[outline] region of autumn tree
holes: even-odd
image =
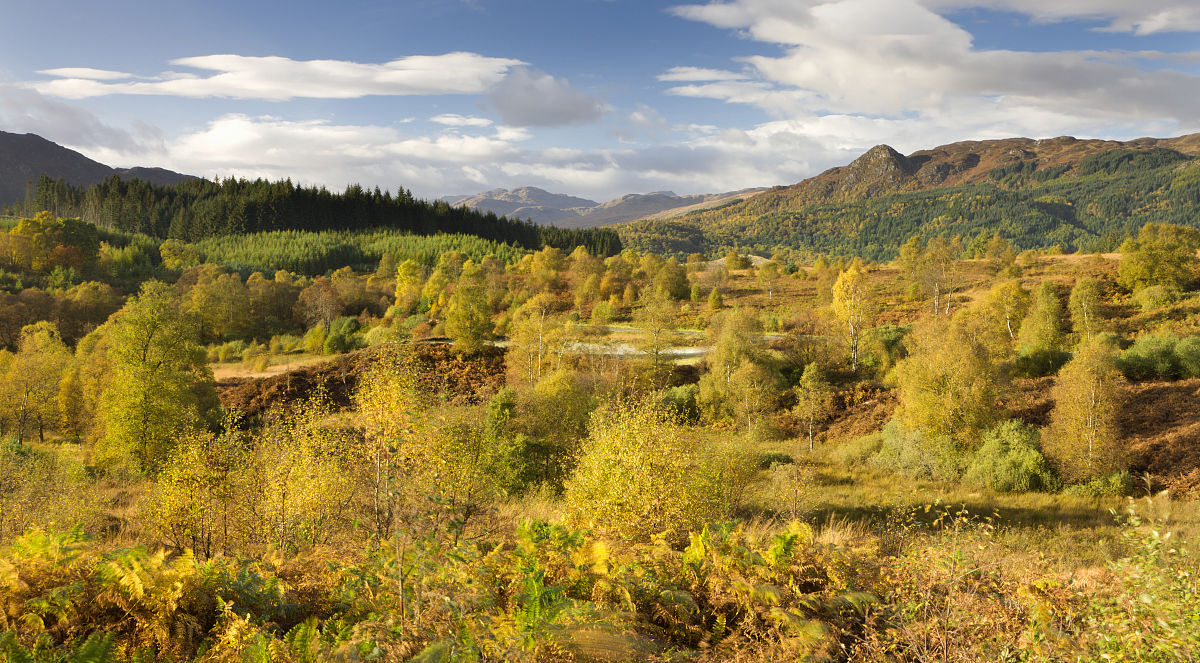
[[[752,382],[737,383],[734,379],[734,374],[746,364],[767,364],[768,357],[755,343],[761,333],[761,322],[742,309],[732,309],[715,316],[708,329],[709,341],[713,346],[707,357],[708,371],[700,377],[698,399],[701,407],[710,420],[735,419],[739,418],[741,387],[752,385]],[[743,377],[750,378],[755,376],[747,370]]]
[[[831,411],[831,403],[832,387],[826,379],[823,371],[817,363],[813,362],[806,365],[799,381],[793,390],[796,398],[796,404],[793,411],[806,426],[810,453],[814,447],[814,428],[828,417]]]
[[[171,287],[159,281],[148,281],[110,321],[108,352],[112,367],[112,379],[101,396],[101,415],[104,433],[95,450],[98,464],[111,467],[129,459],[143,472],[154,473],[168,457],[177,433],[204,425],[207,414],[216,406],[211,373],[198,343],[199,326],[195,318],[181,309]]]
[[[833,295],[832,308],[841,323],[851,355],[851,370],[857,373],[860,341],[871,323],[874,315],[874,293],[861,266],[853,265],[839,276],[833,287]]]
[[[1020,280],[1012,279],[995,285],[988,294],[987,301],[992,308],[997,319],[1001,321],[1010,340],[1016,340],[1022,321],[1027,313],[1029,306],[1029,294],[1022,286]]]
[[[757,279],[766,291],[768,295],[768,301],[773,304],[773,295],[781,276],[780,268],[778,263],[774,261],[769,261],[762,264],[758,269]]]
[[[664,379],[667,366],[664,351],[670,347],[669,335],[675,326],[675,305],[668,294],[661,290],[645,290],[634,313],[633,324],[641,330],[641,340],[639,347],[649,359],[652,379],[656,386]]]
[[[1040,351],[1058,351],[1062,349],[1064,339],[1062,330],[1063,320],[1061,303],[1054,285],[1048,282],[1042,282],[1034,292],[1029,310],[1021,325],[1019,340],[1023,352],[1028,353]]]
[[[1194,280],[1197,266],[1200,262],[1195,254],[1200,247],[1200,229],[1170,224],[1147,223],[1140,230],[1136,238],[1131,238],[1122,244],[1118,282],[1131,292],[1150,286],[1160,286],[1173,291],[1181,291]]]
[[[36,426],[40,442],[45,442],[44,432],[47,427],[55,427],[58,421],[56,402],[60,384],[71,357],[59,336],[57,328],[51,323],[42,321],[22,328],[17,351],[8,364],[7,369],[0,377],[0,396],[13,414],[17,445],[22,443],[24,434],[29,427]]]
[[[194,267],[196,281],[186,292],[183,301],[185,308],[201,323],[202,337],[212,340],[219,340],[228,337],[245,335],[249,330],[249,314],[251,310],[249,293],[239,275],[226,272],[216,265],[206,264]]]
[[[528,384],[536,383],[546,374],[554,370],[555,358],[561,358],[561,352],[566,336],[564,322],[559,314],[559,303],[551,294],[543,293],[531,298],[513,313],[509,335],[510,345],[505,358],[511,376],[520,378]]]
[[[723,464],[721,458],[700,448],[692,437],[673,423],[671,414],[651,404],[617,405],[593,414],[588,435],[581,448],[578,465],[567,484],[564,498],[573,521],[628,540],[645,540],[664,531],[673,540],[679,540],[686,532],[727,517],[734,506],[730,483],[746,473],[737,471],[739,457]]]
[[[463,354],[475,354],[483,348],[493,329],[490,309],[487,299],[487,284],[481,267],[475,263],[468,260],[463,267],[456,287],[446,307],[446,331],[453,341],[456,349]]]
[[[396,311],[402,314],[410,313],[414,310],[421,298],[422,290],[425,284],[425,270],[417,261],[410,259],[406,259],[398,264],[395,279],[395,289],[394,294]]]
[[[1077,335],[1081,344],[1087,344],[1092,342],[1095,336],[1103,327],[1103,320],[1100,313],[1101,300],[1099,283],[1093,279],[1085,277],[1077,280],[1070,294],[1068,306],[1074,331]]]
[[[296,317],[310,326],[322,324],[328,327],[343,311],[343,304],[328,278],[318,277],[312,284],[300,291],[294,308]]]
[[[915,328],[906,341],[910,354],[898,363],[895,369],[900,405],[901,417],[905,424],[930,436],[945,436],[961,441],[972,439],[995,422],[998,413],[999,397],[1003,383],[998,368],[991,360],[991,351],[972,330],[962,317],[951,321],[932,320]]]
[[[675,258],[671,257],[659,268],[654,276],[654,289],[674,300],[678,301],[688,298],[690,288],[686,270]]]
[[[1120,440],[1119,417],[1124,396],[1125,379],[1116,367],[1112,347],[1100,340],[1083,346],[1059,373],[1052,395],[1055,403],[1044,442],[1045,451],[1065,481],[1080,482],[1124,468],[1124,450]]]

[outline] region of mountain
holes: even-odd
[[[521,187],[513,190],[495,189],[473,195],[441,198],[449,204],[493,212],[498,215],[528,219],[541,224],[553,224],[566,228],[598,227],[643,218],[652,218],[665,214],[677,214],[722,204],[754,194],[763,189],[749,189],[728,193],[679,196],[671,192],[656,192],[645,194],[630,194],[602,203],[571,196],[551,193],[535,187]]]
[[[17,134],[0,131],[0,207],[22,201],[25,196],[27,183],[35,182],[43,173],[55,179],[64,179],[72,184],[85,186],[97,183],[112,175],[145,180],[155,184],[166,185],[178,183],[193,177],[160,168],[136,168],[116,169],[92,160],[77,152],[61,146],[34,134]]]
[[[903,155],[887,145],[878,145],[850,163],[789,186],[776,187],[740,201],[710,209],[633,222],[617,227],[625,246],[647,250],[714,253],[735,246],[769,252],[779,246],[881,259],[893,257],[899,245],[911,235],[959,234],[968,240],[999,233],[1027,248],[1061,245],[1064,249],[1109,250],[1147,221],[1200,224],[1200,133],[1175,138],[1116,141],[1063,137],[1039,140],[1026,138],[960,142]]]
[[[512,218],[528,219],[541,224],[556,223],[564,219],[580,216],[583,210],[594,208],[599,204],[594,201],[567,195],[551,193],[537,187],[522,187],[510,190],[499,188],[472,195],[441,198],[453,206],[467,207]]]

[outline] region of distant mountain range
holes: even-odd
[[[495,189],[472,195],[445,197],[441,199],[452,205],[472,208],[514,218],[528,219],[540,224],[551,224],[567,228],[597,227],[639,219],[660,217],[665,214],[676,215],[699,209],[704,209],[749,197],[765,189],[748,189],[726,193],[679,196],[671,192],[657,192],[645,194],[630,194],[602,203],[567,195],[551,193],[537,187],[522,187],[514,189]]]
[[[43,174],[56,179],[64,179],[73,185],[87,186],[98,182],[115,174],[129,179],[138,179],[161,185],[175,184],[194,177],[163,169],[138,167],[118,169],[97,162],[83,155],[34,134],[17,134],[0,131],[0,207],[24,200],[27,183],[34,182]]]
[[[907,237],[957,234],[969,239],[998,232],[1027,248],[1061,245],[1065,249],[1110,250],[1126,235],[1148,222],[1200,224],[1200,133],[1173,138],[1118,141],[1061,137],[1049,139],[1018,138],[954,143],[903,155],[887,145],[878,145],[850,163],[789,186],[775,187],[729,205],[625,223],[617,228],[626,247],[657,251],[717,253],[734,246],[770,253],[776,245],[873,258],[890,258]]]

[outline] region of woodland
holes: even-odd
[[[1200,530],[1200,230],[1170,218],[1144,223],[1141,213],[1093,225],[1067,193],[1135,168],[1127,183],[1154,182],[1156,200],[1181,201],[1189,184],[1162,186],[1162,165],[1113,158],[1038,195],[1002,188],[1041,171],[999,172],[975,215],[945,226],[899,223],[866,244],[773,241],[771,249],[749,251],[713,242],[689,253],[653,250],[608,231],[558,231],[358,189],[339,196],[280,183],[226,181],[158,187],[111,180],[84,191],[44,180],[0,232],[0,661],[1192,661],[1200,657],[1200,576],[1194,538]],[[1001,193],[1056,220],[1076,209],[1080,235],[992,223]],[[915,219],[968,193],[896,194]]]

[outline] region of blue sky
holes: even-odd
[[[409,188],[424,198],[526,184],[603,201],[622,194],[664,190],[695,194],[790,183],[848,161],[879,142],[907,152],[959,140],[1070,135],[1121,139],[1198,132],[1196,100],[1200,98],[1200,2],[1185,0],[737,0],[686,3],[627,0],[415,0],[407,2],[188,2],[133,0],[101,5],[73,0],[6,3],[6,38],[0,41],[0,130],[37,133],[109,164],[160,166],[204,176],[286,177],[339,189],[350,183]]]

